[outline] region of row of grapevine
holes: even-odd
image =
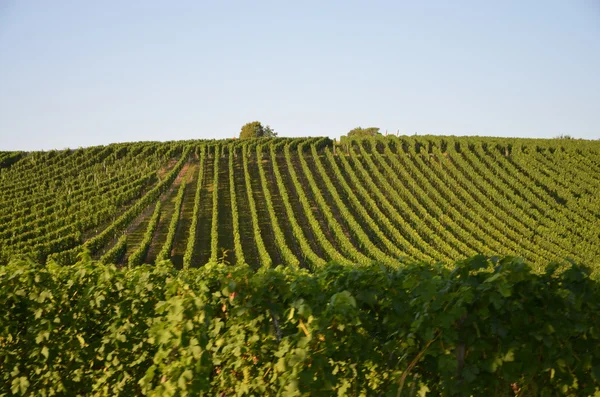
[[[560,246],[563,251],[586,254],[585,245],[594,244],[600,231],[596,217],[580,213],[579,205],[575,205],[575,208],[569,208],[563,203],[556,202],[556,198],[545,193],[547,189],[551,190],[553,186],[547,186],[546,189],[541,189],[530,165],[526,166],[528,172],[524,172],[523,166],[516,165],[516,161],[502,161],[506,173],[493,183],[510,183],[514,186],[519,187],[519,192],[526,195],[526,199],[515,194],[515,201],[520,201],[524,207],[528,204],[537,216],[540,225],[537,229],[538,240],[543,241],[548,240]],[[577,255],[572,258],[578,260]],[[579,226],[586,225],[586,227]]]
[[[41,202],[48,198],[55,198],[66,191],[76,189],[83,184],[94,182],[111,176],[110,170],[123,163],[127,164],[134,158],[153,160],[158,158],[158,154],[166,150],[169,146],[142,146],[148,149],[138,153],[136,149],[141,146],[124,144],[113,147],[109,146],[102,148],[80,149],[72,155],[67,154],[55,157],[63,159],[62,161],[37,161],[28,168],[13,171],[17,174],[17,178],[11,179],[12,184],[6,183],[7,193],[2,196],[2,204],[12,207],[16,204],[18,208]],[[19,200],[26,194],[26,201]],[[145,166],[142,162],[139,166]]]
[[[265,203],[269,214],[270,220],[278,250],[279,250],[285,264],[289,266],[299,266],[300,262],[289,247],[287,243],[283,232],[280,225],[274,208],[270,191],[267,184],[267,180],[262,162],[262,145],[256,145],[256,154],[260,180]]]
[[[241,240],[239,219],[238,202],[236,192],[236,183],[234,174],[234,158],[236,154],[235,146],[234,148],[233,145],[229,147],[228,164],[229,185],[232,217],[232,229],[234,245],[234,251],[237,264],[245,264],[245,258]]]
[[[445,202],[437,189],[431,189],[431,182],[422,172],[418,165],[406,158],[408,165],[404,170],[412,179],[410,187],[417,199],[421,208],[431,215],[431,226],[438,233],[444,236],[444,240],[452,247],[454,252],[464,252],[468,254],[472,254],[476,252],[481,252],[482,247],[479,240],[469,235],[470,229],[465,229],[459,224],[460,214],[455,221],[454,214],[450,209],[445,206]],[[377,151],[373,151],[373,165],[383,165],[382,169],[386,170],[385,159],[382,159]],[[394,185],[398,185],[402,182],[396,178],[394,173],[388,174],[387,175]],[[421,156],[412,156],[411,159],[416,159]]]
[[[212,200],[212,210],[211,235],[210,261],[216,262],[218,258],[218,244],[219,212],[218,213],[219,205],[219,198],[218,194],[219,184],[219,160],[221,152],[221,147],[216,147],[214,155],[214,164]]]
[[[352,188],[346,180],[335,158],[329,148],[325,148],[325,153],[329,163],[329,169],[333,170],[334,174],[341,185],[354,210],[378,237],[379,236],[386,249],[390,252],[397,258],[407,257],[411,247],[404,238],[381,211],[374,201],[369,196],[366,192],[363,186],[354,179]],[[348,162],[343,162],[344,171],[348,174]],[[362,195],[362,200],[358,196],[355,190],[359,191]],[[392,235],[395,241],[392,241],[387,237]]]
[[[259,225],[259,220],[256,208],[256,204],[253,195],[248,166],[248,156],[249,146],[244,145],[242,148],[242,155],[244,178],[244,183],[245,183],[252,223],[254,237],[260,260],[262,266],[267,267],[272,267],[272,259],[266,249]]]
[[[400,155],[396,158],[391,156],[389,151],[382,163],[389,162],[399,173],[406,167],[418,172],[427,174],[430,169],[438,169],[439,176],[444,178],[445,183],[452,182],[458,182],[462,183],[470,179],[471,183],[460,186],[455,183],[453,187],[456,191],[462,193],[462,200],[454,201],[452,208],[460,208],[460,203],[471,202],[471,205],[460,219],[468,218],[477,224],[482,221],[473,218],[478,214],[485,217],[485,222],[490,226],[476,236],[485,239],[485,248],[491,248],[497,246],[502,252],[509,253],[511,246],[522,255],[533,258],[537,257],[538,248],[528,250],[527,245],[520,241],[527,229],[523,224],[511,224],[512,220],[511,214],[499,212],[499,195],[494,193],[494,189],[490,188],[483,190],[473,189],[482,182],[477,176],[456,176],[455,168],[461,164],[461,155],[450,150],[448,157],[438,152],[439,159],[430,160],[426,165],[424,157],[415,153],[409,158],[404,155]],[[431,172],[422,179],[426,183],[430,183],[436,179]],[[484,236],[489,233],[493,233],[495,237],[490,239]],[[470,231],[472,227],[465,225],[463,227]],[[497,245],[496,241],[502,241],[501,245]],[[489,200],[494,200],[496,204],[492,204]],[[475,242],[476,238],[472,237],[471,241]],[[435,151],[428,155],[436,155]],[[450,144],[450,149],[456,146]],[[469,236],[460,238],[466,240]],[[438,185],[438,190],[443,191]],[[443,170],[439,169],[443,165]],[[414,161],[416,165],[412,166]],[[462,171],[461,167],[457,168]]]
[[[525,231],[532,230],[530,236],[535,235],[540,224],[546,224],[551,219],[545,214],[536,212],[532,196],[529,196],[529,200],[524,201],[522,197],[527,191],[523,190],[516,194],[511,192],[515,185],[509,185],[501,179],[507,176],[492,174],[493,168],[487,168],[473,157],[469,150],[463,153],[452,157],[455,162],[460,173],[459,178],[471,180],[475,189],[470,190],[486,192],[488,194],[480,194],[481,199],[488,209],[499,216],[499,220],[505,233],[513,232],[522,236]],[[551,240],[551,236],[547,233],[547,237]],[[532,229],[527,225],[534,225]],[[547,245],[546,241],[541,243]],[[498,192],[492,195],[491,192]]]
[[[174,206],[174,211],[172,217],[170,221],[168,230],[166,238],[161,250],[157,256],[157,261],[166,260],[170,258],[174,243],[176,233],[180,218],[184,194],[186,189],[186,181],[182,181],[179,187]]]
[[[270,145],[270,151],[271,161],[273,166],[273,170],[278,188],[278,192],[285,207],[287,220],[292,229],[292,233],[299,245],[303,256],[301,259],[307,261],[313,267],[319,267],[325,265],[325,261],[315,253],[308,242],[306,237],[297,219],[289,199],[288,193],[284,184],[282,176],[277,163],[276,145]]]
[[[268,267],[281,264],[291,267],[307,266],[315,270],[330,261],[367,264],[374,261],[394,267],[404,260],[451,261],[473,254],[522,256],[532,263],[563,262],[565,258],[596,264],[600,229],[600,200],[595,193],[600,186],[600,148],[593,145],[532,140],[418,136],[344,139],[340,146],[325,138],[263,139],[122,144],[67,151],[19,154],[18,160],[0,170],[0,263],[6,263],[15,255],[28,254],[41,263],[49,259],[65,264],[74,262],[86,249],[103,263],[131,261],[134,266],[147,260],[147,244],[153,243],[149,260],[171,259],[188,267],[219,261],[219,252],[234,249],[235,262]],[[187,172],[190,158],[199,160],[199,173],[194,189],[174,179]],[[151,222],[151,205],[166,200],[176,198],[163,207],[162,221]],[[146,224],[160,227],[154,240]],[[146,238],[139,247],[135,238],[146,230]],[[0,161],[14,155],[0,152]]]
[[[365,149],[361,145],[362,158],[371,173],[382,186],[386,186],[391,182],[394,187],[402,189],[403,196],[401,200],[398,196],[392,196],[398,206],[407,199],[416,214],[416,218],[425,225],[429,230],[429,234],[437,249],[447,255],[447,260],[452,260],[460,257],[467,253],[474,253],[471,248],[467,247],[464,243],[459,241],[445,225],[443,225],[440,219],[442,215],[436,209],[435,204],[422,188],[418,180],[415,179],[415,175],[409,173],[405,169],[405,178],[399,179],[394,175],[382,175],[371,157],[366,153]],[[386,176],[391,177],[388,183]]]
[[[533,154],[533,160],[538,162],[540,167],[546,170],[548,176],[554,179],[556,183],[561,185],[562,189],[566,189],[569,195],[569,199],[566,204],[569,209],[576,210],[579,208],[586,210],[597,211],[600,205],[600,201],[594,193],[600,188],[600,178],[587,167],[583,166],[581,159],[577,159],[573,156],[562,153],[551,154],[547,152]],[[559,163],[554,159],[559,158]]]
[[[371,192],[362,182],[352,167],[350,163],[354,159],[348,159],[344,154],[337,157],[341,163],[344,170],[349,179],[352,184],[352,188],[356,190],[365,206],[368,206],[368,211],[376,218],[378,223],[384,227],[389,235],[393,238],[395,243],[405,251],[409,257],[420,260],[434,260],[427,252],[423,247],[425,243],[421,241],[420,237],[413,227],[406,222],[401,216],[393,217],[388,216],[385,212],[386,210],[394,214],[396,213],[380,190]],[[328,150],[331,161],[336,161]],[[382,207],[381,209],[378,204]]]
[[[400,173],[407,169],[421,181],[419,182],[433,199],[440,207],[444,213],[454,214],[453,217],[444,217],[447,223],[455,223],[454,232],[458,239],[470,242],[474,248],[481,252],[494,247],[500,247],[505,253],[507,250],[507,246],[498,244],[498,237],[502,240],[506,242],[499,234],[494,235],[496,238],[489,239],[485,235],[495,231],[488,228],[473,236],[474,227],[473,219],[474,211],[467,211],[462,215],[455,211],[457,207],[465,203],[455,201],[451,203],[446,200],[449,196],[448,191],[441,187],[439,183],[435,188],[431,186],[436,180],[429,168],[437,167],[438,162],[444,162],[447,157],[438,153],[440,159],[435,159],[431,157],[435,152],[429,153],[427,157],[419,155],[414,151],[410,157],[404,155],[400,155],[392,161],[392,158],[388,148],[388,151],[385,157],[379,159],[380,163],[389,168],[391,164]],[[444,179],[448,180],[449,172],[451,167],[449,164],[444,170]],[[403,144],[409,154],[412,146]],[[489,217],[490,213],[484,213],[484,215]],[[525,250],[520,254],[526,254]],[[389,166],[386,161],[390,162]],[[478,205],[475,201],[473,204]]]
[[[578,205],[575,210],[566,208],[565,203],[561,202],[565,199],[556,194],[557,188],[555,182],[549,178],[543,177],[536,168],[535,162],[528,158],[529,156],[517,156],[520,164],[515,161],[508,161],[507,167],[511,173],[510,175],[515,174],[518,179],[526,183],[529,192],[528,199],[533,201],[540,209],[545,210],[551,209],[549,214],[556,221],[561,222],[566,221],[565,226],[570,228],[575,233],[576,225],[594,220],[595,216],[593,215],[582,213]],[[598,230],[598,226],[594,225],[594,229]],[[577,231],[584,232],[582,229]]]
[[[300,202],[305,215],[308,220],[309,226],[318,243],[329,257],[328,259],[342,263],[347,263],[351,262],[340,253],[327,238],[317,219],[312,211],[311,205],[305,192],[303,186],[300,182],[297,174],[291,159],[292,157],[290,149],[291,145],[286,145],[284,148],[284,154],[288,170],[295,190]]]
[[[156,201],[160,196],[164,192],[168,189],[179,173],[187,161],[190,148],[188,146],[182,154],[180,159],[164,178],[164,179],[131,206],[106,228],[101,232],[88,240],[84,244],[67,249],[57,251],[48,258],[60,264],[64,264],[73,263],[81,252],[85,249],[89,250],[92,255],[96,254],[121,232],[134,219],[151,203]]]
[[[127,234],[123,234],[118,240],[114,246],[110,249],[100,258],[100,262],[104,264],[117,264],[121,262],[127,250]]]
[[[157,182],[156,171],[161,162],[152,159],[153,165],[149,169],[147,164],[142,167],[124,167],[134,158],[125,156],[116,174],[112,173],[97,183],[83,174],[80,185],[76,185],[66,194],[51,200],[57,194],[51,192],[47,195],[38,195],[52,204],[47,205],[42,201],[2,217],[0,224],[0,242],[3,246],[1,257],[17,253],[30,252],[43,261],[48,254],[70,248],[95,235],[99,227],[123,213],[124,206],[140,198],[143,192]],[[92,155],[90,160],[82,156],[78,157],[84,165],[100,159]],[[107,153],[106,149],[95,153]],[[29,170],[25,169],[23,174],[29,174]],[[138,153],[132,150],[130,154]]]
[[[342,226],[339,222],[333,215],[324,197],[315,180],[303,154],[304,143],[301,143],[298,147],[297,151],[299,160],[304,174],[314,197],[322,213],[327,221],[329,227],[332,231],[337,243],[351,259],[357,263],[363,264],[367,264],[373,261],[373,260],[364,254],[355,247],[343,230]],[[344,213],[345,216],[350,214]],[[364,244],[364,240],[360,242]]]
[[[12,211],[0,216],[3,226],[0,230],[6,230],[16,225],[27,223],[34,221],[39,221],[46,216],[50,219],[55,220],[62,210],[76,211],[87,204],[101,201],[103,196],[111,197],[116,188],[120,191],[125,190],[125,186],[137,182],[140,178],[145,178],[149,184],[153,178],[156,179],[156,170],[149,171],[145,169],[137,169],[133,168],[110,178],[90,184],[83,185],[76,189],[70,190],[56,197],[45,197],[40,203],[27,203],[22,209],[12,208]]]
[[[74,170],[80,170],[82,165],[93,164],[100,153],[109,153],[113,150],[110,146],[105,148],[91,148],[87,150],[80,149],[75,151],[47,152],[35,152],[26,156],[23,160],[18,163],[3,174],[3,186],[7,189],[0,192],[0,196],[3,204],[19,196],[26,191],[35,191],[36,186],[42,183],[50,183],[62,179],[68,179],[67,176],[72,175]]]
[[[195,193],[193,212],[191,224],[189,229],[186,249],[183,258],[183,268],[189,268],[190,266],[196,245],[196,241],[201,195],[201,190],[203,181],[205,157],[207,156],[206,151],[206,147],[203,146],[200,155],[200,165]]]
[[[491,213],[485,211],[481,212],[476,211],[481,208],[480,203],[471,196],[465,195],[459,199],[456,194],[467,193],[457,185],[448,171],[441,174],[436,173],[442,166],[444,159],[437,161],[431,161],[427,165],[420,155],[410,159],[405,156],[389,164],[386,160],[391,158],[396,159],[387,146],[385,149],[386,157],[374,155],[378,158],[379,163],[392,172],[392,168],[404,167],[404,161],[412,161],[417,163],[413,169],[420,174],[420,180],[426,184],[425,188],[433,194],[445,213],[455,222],[457,233],[462,240],[471,241],[477,251],[484,254],[506,251],[507,254],[515,252],[511,250],[515,242],[509,238],[511,230],[506,228],[497,228],[496,220]],[[487,228],[481,228],[477,225],[487,225]],[[446,171],[449,166],[444,165]]]
[[[0,237],[6,244],[35,243],[38,237],[46,237],[51,230],[55,232],[64,227],[73,227],[82,232],[96,226],[105,219],[99,215],[105,210],[111,207],[119,207],[140,196],[141,192],[148,186],[156,182],[156,177],[154,171],[127,185],[116,188],[112,191],[112,197],[108,197],[103,200],[89,200],[79,206],[68,207],[66,216],[58,217],[66,211],[58,211],[35,218],[36,214],[32,214],[32,219],[16,220],[7,225],[7,229],[0,233]]]
[[[319,154],[317,152],[316,145],[311,145],[311,151],[316,169],[323,180],[325,184],[326,189],[332,197],[335,205],[359,243],[362,249],[365,250],[378,262],[392,266],[398,265],[398,259],[404,256],[402,252],[395,258],[390,256],[379,248],[370,238],[349,209],[344,203],[341,197],[329,176],[327,171],[321,162]],[[388,240],[381,232],[378,226],[373,222],[369,215],[366,219],[366,226],[372,227],[376,236],[383,240],[385,245],[389,249],[387,244]]]
[[[518,165],[524,161],[537,161],[543,152],[549,156],[550,150],[536,148],[528,153],[522,147],[513,146],[510,151],[504,150],[511,145],[491,144],[489,140],[481,140],[452,138],[446,141],[446,151],[442,151],[439,139],[428,138],[426,143],[420,138],[416,139],[402,138],[399,144],[397,137],[390,141],[403,149],[396,159],[386,155],[386,160],[395,166],[409,158],[424,172],[434,171],[440,178],[449,179],[459,186],[463,204],[470,196],[477,211],[470,207],[465,216],[471,219],[475,216],[489,218],[493,225],[485,231],[495,234],[495,241],[505,241],[500,247],[503,253],[511,252],[527,257],[534,262],[541,263],[543,259],[563,260],[566,256],[581,261],[581,253],[588,253],[590,245],[595,238],[597,222],[585,215],[580,216],[576,207],[571,208],[559,201],[560,197],[552,197],[556,176],[539,178],[534,165]],[[416,148],[419,139],[422,147],[428,147],[427,156],[419,155]],[[492,240],[484,237],[486,246],[494,245]],[[590,196],[591,190],[576,188]],[[578,177],[579,182],[583,183],[585,177]],[[567,202],[575,200],[566,196]],[[561,150],[554,153],[568,153]],[[576,225],[590,225],[583,228]],[[502,240],[501,235],[505,235],[506,239]]]
[[[426,209],[431,213],[441,226],[445,228],[453,244],[459,252],[464,252],[470,255],[477,253],[489,254],[493,253],[494,245],[487,245],[483,243],[484,233],[472,233],[478,228],[473,223],[467,223],[467,218],[454,209],[448,202],[442,193],[442,189],[434,187],[432,177],[426,174],[432,162],[433,162],[431,154],[429,157],[416,155],[409,158],[405,157],[404,159],[408,165],[407,169],[411,174],[415,181],[419,191],[423,192],[425,196],[422,201]],[[375,153],[374,157],[381,163],[386,161]]]
[[[380,174],[376,168],[367,170],[360,160],[365,160],[368,167],[373,165],[368,162],[369,158],[359,159],[353,151],[350,156],[352,164],[371,193],[377,196],[378,201],[385,210],[386,215],[398,225],[405,225],[404,229],[409,233],[411,243],[425,253],[431,253],[436,252],[437,259],[446,260],[450,260],[443,249],[447,245],[439,239],[429,227],[429,223],[423,222],[424,216],[419,213],[414,199],[403,184],[392,187],[389,181]],[[402,180],[408,181],[408,178]]]
[[[147,227],[146,231],[140,244],[133,252],[128,259],[128,265],[131,267],[138,266],[144,263],[146,257],[148,253],[149,248],[157,228],[161,215],[161,210],[162,206],[160,201],[158,201],[155,207],[153,214]]]
[[[20,211],[43,208],[50,201],[58,198],[66,192],[61,186],[52,186],[52,183],[45,179],[36,180],[40,177],[38,173],[43,171],[33,167],[31,169],[19,170],[11,170],[13,175],[14,173],[25,180],[11,184],[5,183],[3,187],[7,193],[2,198],[0,202],[0,216],[10,216],[14,214],[15,218],[24,215]],[[48,164],[46,172],[53,173],[46,176],[50,178],[57,177],[61,184],[70,180],[61,174],[61,169],[66,166],[71,172],[74,168],[82,174],[76,174],[78,177],[86,174],[87,169],[74,165]],[[99,160],[97,155],[93,153],[89,153],[89,164],[92,165]],[[67,188],[67,193],[71,193],[70,189],[77,189],[76,185]],[[77,179],[73,178],[72,184],[77,185]]]

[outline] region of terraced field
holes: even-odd
[[[552,262],[571,260],[597,267],[600,263],[600,141],[438,137],[422,136],[418,137],[388,137],[334,142],[326,138],[286,138],[212,141],[147,142],[112,145],[73,150],[41,152],[0,152],[0,264],[6,264],[14,255],[30,255],[38,262],[74,263],[86,248],[94,259],[129,266],[169,259],[178,267],[199,267],[212,260],[249,264],[254,267],[283,265],[313,269],[332,261],[343,263],[369,263],[375,261],[397,268],[403,261],[452,262],[475,254],[519,256],[540,267]]]

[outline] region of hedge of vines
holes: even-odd
[[[187,395],[230,396],[255,395],[310,396],[487,395],[491,396],[538,395],[592,395],[600,391],[600,287],[586,268],[574,264],[567,268],[550,265],[544,273],[536,273],[520,259],[476,256],[452,266],[413,264],[394,270],[381,265],[351,266],[332,264],[316,268],[314,274],[295,267],[253,270],[245,265],[214,264],[178,271],[168,262],[123,269],[93,261],[84,253],[77,265],[61,266],[51,262],[45,267],[23,258],[0,267],[0,302],[4,303],[0,324],[0,395]]]

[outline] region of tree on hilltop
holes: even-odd
[[[268,125],[264,126],[258,121],[253,121],[255,122],[250,122],[241,127],[240,138],[258,138],[265,137],[263,138],[276,137],[277,133]]]
[[[376,127],[369,127],[367,128],[357,127],[348,132],[347,136],[350,137],[362,137],[375,136],[379,136],[382,134],[379,132],[380,128]]]

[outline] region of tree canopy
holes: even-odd
[[[277,133],[268,125],[264,126],[258,121],[253,121],[255,122],[250,122],[241,127],[240,138],[251,138],[266,137],[264,138],[272,137],[276,137]]]
[[[381,134],[378,127],[369,127],[367,128],[357,127],[348,132],[347,136],[350,137],[359,137],[376,136],[381,135]]]

